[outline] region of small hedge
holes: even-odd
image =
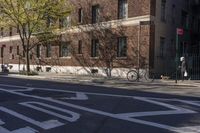
[[[22,75],[26,75],[31,76],[38,75],[38,73],[34,71],[28,72],[28,75],[26,71],[20,71],[19,74]]]

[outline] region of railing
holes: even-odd
[[[199,80],[200,78],[200,55],[190,55],[187,57],[188,71],[189,75],[191,79],[195,80]]]

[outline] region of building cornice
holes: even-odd
[[[154,21],[154,17],[150,15],[146,15],[142,16],[134,17],[131,18],[115,20],[104,22],[99,23],[95,24],[91,24],[85,25],[75,26],[65,29],[60,32],[58,30],[58,34],[75,33],[85,32],[95,30],[107,29],[112,28],[118,28],[122,26],[122,27],[125,26],[135,26],[140,24],[140,22],[145,21]],[[20,40],[20,36],[19,35],[15,35],[15,36],[4,37],[0,38],[0,43],[9,42]]]

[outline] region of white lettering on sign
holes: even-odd
[[[47,114],[55,116],[59,118],[70,122],[74,122],[78,120],[80,118],[80,114],[64,109],[57,107],[47,104],[39,102],[23,102],[25,103],[21,103],[19,104],[33,109],[34,109],[38,111],[40,111],[44,113],[48,113]],[[47,108],[53,109],[58,111],[63,112],[66,114],[71,115],[71,117],[69,117],[53,112],[46,109],[44,109],[40,107],[35,106],[35,105],[39,105]]]
[[[35,133],[39,132],[37,131],[36,130],[29,127],[21,128],[17,129],[13,131],[9,131],[8,129],[1,127],[6,123],[1,120],[0,121],[0,133]]]
[[[8,109],[4,107],[0,107],[0,111],[7,113],[15,117],[23,120],[39,127],[45,129],[50,129],[64,125],[64,124],[60,122],[57,120],[52,120],[41,122],[35,120],[26,116],[16,112],[12,110]]]

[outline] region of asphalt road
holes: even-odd
[[[139,91],[122,90],[113,88],[109,88],[81,85],[45,81],[17,79],[5,77],[0,77],[0,133],[78,133],[200,133],[200,98],[187,97],[163,94],[155,93],[150,93]]]

